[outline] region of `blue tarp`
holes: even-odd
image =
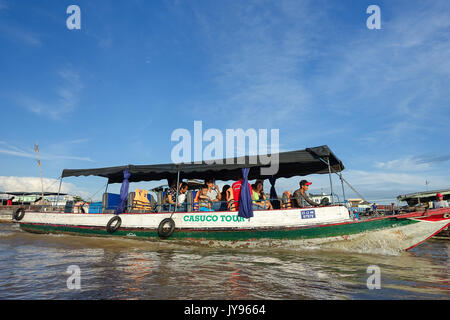
[[[124,170],[123,172],[124,176],[124,180],[123,180],[120,192],[120,197],[121,201],[116,210],[115,209],[115,214],[119,214],[124,212],[127,206],[128,195],[129,185],[129,179],[131,175],[128,171],[129,170]]]
[[[250,168],[243,168],[242,170],[243,180],[240,191],[239,209],[238,216],[241,217],[245,218],[249,218],[253,217],[253,212],[252,201],[251,192],[249,188],[248,179],[248,174],[250,170]]]
[[[121,201],[120,194],[108,193],[107,193],[103,196],[105,197],[104,202],[105,200],[105,209],[108,210],[113,210],[117,208]]]
[[[89,206],[88,213],[102,213],[102,202],[92,202],[94,203],[90,203]]]

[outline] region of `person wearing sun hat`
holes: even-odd
[[[312,183],[307,181],[308,180],[301,180],[300,183],[300,188],[294,192],[293,197],[293,207],[300,208],[302,208],[306,206],[312,206],[316,207],[320,205],[309,199],[309,198],[306,193],[309,187]]]
[[[437,200],[434,203],[434,208],[445,208],[450,206],[446,200],[443,200],[443,195],[440,193],[439,192],[436,196]]]

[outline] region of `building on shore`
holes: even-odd
[[[355,198],[353,199],[347,199],[348,206],[356,208],[356,207],[361,208],[370,208],[370,203],[360,198]]]

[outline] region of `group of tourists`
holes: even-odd
[[[213,179],[205,179],[204,184],[200,187],[193,200],[193,205],[196,211],[239,211],[239,202],[241,198],[241,192],[243,177],[231,185],[224,185],[221,191]],[[185,182],[181,182],[177,190],[177,185],[175,181],[168,190],[163,209],[166,211],[172,211],[175,206],[177,212],[187,212],[187,204],[186,197],[189,185]],[[309,199],[306,192],[312,183],[305,180],[301,180],[299,189],[294,192],[292,196],[285,197],[286,191],[281,202],[281,208],[300,208],[320,205]],[[257,180],[252,184],[248,183],[249,196],[252,202],[253,210],[272,210],[273,206],[263,189],[263,180]],[[177,197],[177,192],[178,190],[178,200]]]

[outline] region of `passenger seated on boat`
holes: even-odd
[[[291,195],[290,191],[284,191],[282,195],[282,208],[284,209],[288,209],[292,208],[292,206],[291,201],[292,203]]]
[[[198,198],[199,202],[199,211],[215,211],[211,209],[211,201],[207,194],[208,190],[208,186],[206,184],[201,187]]]
[[[269,209],[269,210],[273,209],[273,208],[270,202],[266,200],[266,197],[263,190],[263,182],[259,180],[255,182],[257,183],[252,184],[252,191],[253,209],[256,210],[264,210]]]
[[[231,211],[235,211],[235,203],[233,195],[233,189],[230,187],[231,188],[227,189],[226,193],[227,209]]]
[[[178,203],[181,204],[185,203],[186,201],[186,196],[188,187],[187,183],[183,182],[180,185],[178,199]]]
[[[258,188],[258,189],[260,196],[260,200],[261,198],[264,202],[267,210],[273,210],[273,208],[272,204],[267,198],[263,189],[263,182],[262,180],[258,180],[255,182]]]
[[[300,208],[302,208],[308,205],[316,207],[320,205],[311,200],[309,198],[306,193],[309,187],[312,183],[307,181],[308,180],[301,180],[300,183],[300,188],[294,192],[293,199],[293,207]]]
[[[176,187],[176,183],[173,183],[167,191],[167,193],[164,200],[163,211],[170,211],[172,210],[174,205],[175,205],[176,196],[177,192]]]
[[[178,199],[178,204],[177,201],[177,192],[176,183],[172,184],[171,188],[168,190],[167,199],[167,203],[169,204],[164,206],[165,211],[172,211],[175,207],[176,204],[177,206],[176,212],[185,212],[187,209],[187,205],[185,200],[186,194],[188,187],[187,183],[183,182],[180,185]]]
[[[264,203],[260,201],[260,195],[258,191],[257,192],[257,187],[256,183],[255,183],[251,185],[252,187],[251,192],[252,190],[252,202],[253,210],[264,210],[266,209]]]
[[[188,188],[188,184],[184,182],[183,181],[180,185],[179,189],[178,202],[178,207],[176,211],[179,212],[186,212],[187,210],[187,203],[186,199]]]
[[[232,189],[230,185],[226,185],[224,186],[223,186],[221,194],[221,202],[220,211],[225,211],[229,209],[228,196],[228,190]]]
[[[436,194],[437,200],[433,202],[433,208],[445,208],[449,207],[449,205],[447,201],[443,199],[443,195],[440,193]]]
[[[221,199],[221,195],[220,190],[218,186],[214,184],[214,180],[212,179],[205,179],[205,184],[208,188],[207,195],[209,198],[211,202],[211,208],[216,211],[220,209],[221,205],[220,201]]]

